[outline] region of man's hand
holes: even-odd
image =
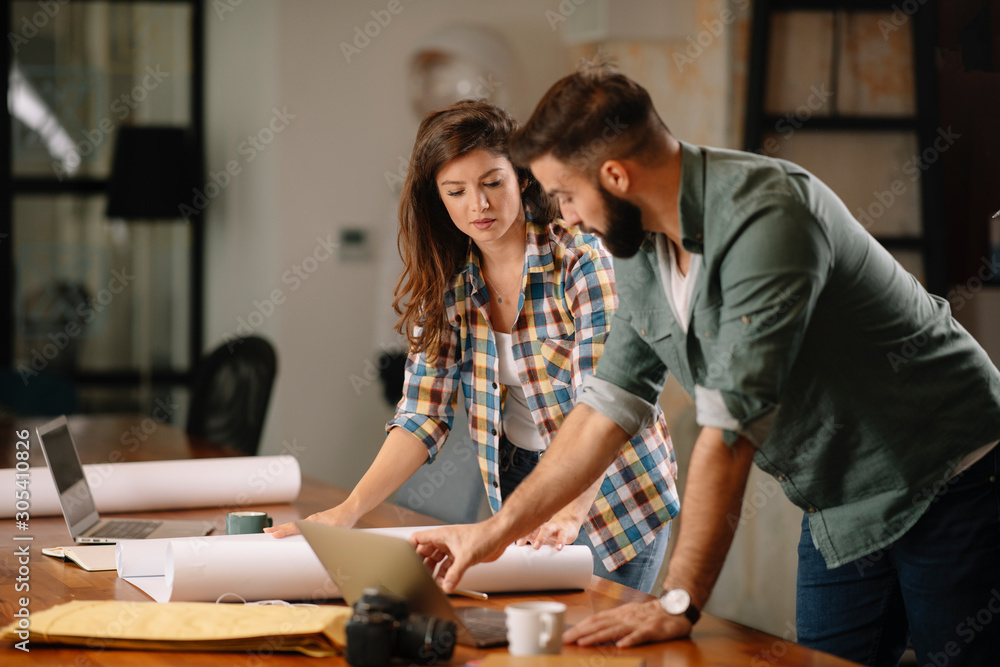
[[[491,519],[475,524],[451,526],[413,533],[408,539],[432,571],[437,567],[436,576],[438,583],[447,594],[453,591],[468,567],[480,562],[496,560],[506,550],[507,544],[499,530],[495,529],[494,523]]]
[[[351,528],[356,524],[358,517],[353,513],[344,508],[343,504],[321,512],[315,513],[309,516],[304,520],[329,525]],[[276,526],[264,528],[264,532],[269,533],[276,538],[281,538],[301,533],[293,521]]]
[[[592,615],[563,633],[563,642],[567,644],[574,643],[583,646],[613,642],[619,647],[627,647],[648,643],[671,640],[689,636],[693,625],[684,617],[667,614],[661,606],[659,600],[652,600],[641,603],[630,603]]]

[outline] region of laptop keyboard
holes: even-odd
[[[86,535],[85,537],[131,539],[140,539],[147,536],[162,524],[162,522],[146,520],[109,520],[98,529]]]
[[[455,613],[481,647],[506,645],[507,641],[504,615],[502,611],[481,607],[470,606],[455,608]]]

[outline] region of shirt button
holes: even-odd
[[[782,482],[782,483],[786,481],[786,477],[783,475],[779,475],[775,478],[780,482]]]
[[[816,512],[817,511],[815,507],[814,507],[811,506],[806,509],[807,513],[811,514]]]
[[[499,486],[498,482],[496,481],[495,480],[492,484],[492,485],[494,488],[498,488]]]
[[[494,383],[493,381],[492,386],[495,390],[498,386],[499,385],[495,382]]]
[[[646,336],[647,334],[646,328],[645,330],[644,328],[640,330],[640,334],[643,336]]]
[[[491,432],[491,434],[495,436],[497,435],[497,431],[496,429],[492,429]]]
[[[742,323],[746,325],[750,323],[750,317],[746,315],[745,315],[741,317],[741,319]]]
[[[710,338],[710,333],[709,331],[705,331],[703,335],[704,335],[705,338]]]

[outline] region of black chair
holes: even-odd
[[[202,361],[195,375],[186,429],[188,434],[201,437],[218,444],[227,445],[249,455],[256,455],[277,368],[276,356],[272,345],[265,339],[255,336],[228,340]]]

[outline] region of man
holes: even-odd
[[[566,77],[550,89],[510,146],[515,162],[528,165],[546,190],[558,199],[565,219],[601,235],[615,259],[619,304],[603,356],[541,464],[494,517],[479,524],[426,531],[412,536],[419,553],[441,565],[442,585],[450,591],[468,565],[497,557],[506,545],[546,519],[600,475],[627,439],[647,422],[669,371],[695,399],[701,431],[693,450],[683,504],[685,518],[665,581],[663,599],[602,612],[574,626],[563,639],[588,644],[616,640],[620,646],[687,636],[709,596],[734,534],[751,462],[775,477],[788,497],[805,511],[798,572],[797,631],[801,643],[866,664],[895,666],[911,635],[921,664],[986,665],[1000,656],[1000,526],[996,445],[1000,432],[1000,375],[979,345],[952,319],[946,301],[930,295],[858,224],[832,190],[794,164],[744,153],[693,146],[676,140],[658,117],[645,90],[622,75],[599,68]]]

